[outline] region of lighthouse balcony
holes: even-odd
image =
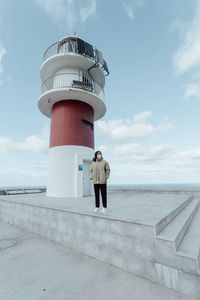
[[[51,117],[51,111],[54,104],[60,101],[65,100],[78,100],[87,103],[93,107],[94,111],[94,119],[96,120],[100,119],[104,115],[106,111],[106,107],[104,101],[104,91],[100,84],[98,83],[87,74],[82,71],[78,71],[76,72],[67,72],[62,72],[55,74],[44,81],[41,88],[41,93],[38,104],[40,111],[48,117]]]
[[[80,73],[60,73],[50,77],[46,80],[43,83],[41,89],[41,94],[45,93],[48,91],[57,89],[57,90],[61,89],[65,89],[69,91],[76,90],[83,90],[90,93],[94,94],[102,101],[104,101],[104,91],[102,87],[89,76],[86,74],[79,72]]]
[[[81,56],[88,59],[92,64],[96,64],[97,67],[98,65],[103,72],[104,72],[105,76],[109,74],[109,72],[108,67],[106,62],[103,58],[103,56],[101,52],[88,43],[77,37],[67,37],[60,41],[53,44],[47,48],[44,54],[43,59],[43,65],[45,65],[47,61],[53,59],[54,57],[73,56],[73,55],[78,56],[76,55]]]

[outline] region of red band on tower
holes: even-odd
[[[64,100],[54,104],[52,110],[51,132],[50,137],[50,148],[52,147],[64,145],[72,145],[85,146],[94,149],[94,131],[93,127],[94,121],[94,111],[92,107],[88,104],[77,100]]]

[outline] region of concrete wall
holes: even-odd
[[[128,271],[139,275],[167,287],[183,293],[190,296],[200,297],[200,286],[199,275],[186,272],[173,266],[173,262],[169,267],[170,261],[170,247],[164,252],[162,245],[157,246],[157,242],[154,236],[154,230],[153,226],[142,225],[91,215],[76,213],[63,210],[53,209],[2,200],[0,200],[0,219],[6,223],[13,224],[71,248],[80,252],[96,258]]]

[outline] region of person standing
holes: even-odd
[[[105,213],[107,210],[107,179],[109,178],[110,170],[109,164],[103,158],[101,151],[96,151],[94,156],[93,161],[90,167],[90,178],[94,184],[95,200],[96,207],[93,212],[98,212],[100,207],[100,201],[99,199],[100,195],[100,191],[102,192],[101,193],[103,208],[100,213]]]

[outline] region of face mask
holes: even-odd
[[[102,157],[101,153],[100,155],[99,153],[97,156],[98,159],[101,159]]]

